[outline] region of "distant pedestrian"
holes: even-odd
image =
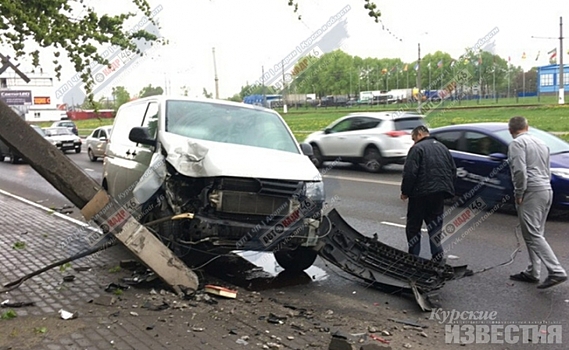
[[[514,189],[515,203],[523,237],[527,247],[530,261],[527,269],[517,274],[509,276],[513,280],[534,283],[538,283],[540,279],[541,261],[548,270],[548,277],[537,287],[542,289],[551,287],[567,280],[567,274],[544,237],[546,220],[552,204],[553,194],[551,186],[550,163],[550,152],[548,147],[539,139],[529,133],[529,124],[524,117],[517,116],[509,119],[509,131],[514,139],[510,144],[508,150],[508,158]]]
[[[440,240],[443,223],[444,199],[454,197],[454,181],[456,177],[456,165],[447,147],[429,134],[429,130],[424,126],[418,126],[412,130],[412,138],[415,143],[411,148],[407,156],[404,167],[400,198],[404,200],[409,199],[407,213],[406,232],[409,253],[419,256],[421,245],[421,228],[424,222],[427,226],[429,237],[432,261],[445,264],[444,253]]]

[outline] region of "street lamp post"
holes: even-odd
[[[559,55],[559,69],[560,73],[559,92],[559,104],[563,105],[564,103],[564,87],[565,83],[564,74],[564,67],[563,58],[564,54],[563,49],[563,36],[562,21],[562,17],[560,17],[560,34],[559,38],[560,42],[559,47],[560,50]]]
[[[421,113],[421,104],[422,100],[421,85],[421,58],[420,47],[420,43],[418,43],[418,53],[417,72],[417,87],[418,91],[417,95],[418,103],[418,112]]]
[[[563,55],[564,57],[563,48],[563,26],[562,17],[560,17],[560,23],[559,21],[560,30],[560,34],[558,38],[550,37],[540,37],[532,36],[532,38],[537,39],[559,39],[559,71],[558,82],[559,90],[558,104],[563,105],[564,103],[564,87],[565,83],[564,74],[564,70]],[[539,89],[539,85],[537,88]]]

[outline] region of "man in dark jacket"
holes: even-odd
[[[408,206],[406,228],[406,234],[408,242],[408,252],[419,257],[421,245],[421,228],[424,221],[430,238],[430,248],[433,262],[444,263],[444,252],[440,240],[443,223],[444,199],[454,197],[454,182],[456,175],[456,166],[448,148],[429,134],[429,130],[424,126],[419,126],[412,130],[412,138],[415,143],[409,152],[405,162],[401,187],[401,200],[408,200]]]

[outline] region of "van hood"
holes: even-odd
[[[191,177],[209,177],[224,176],[304,181],[322,181],[321,175],[307,155],[264,148],[217,142],[194,139],[163,131],[159,136],[159,140],[167,154],[166,160],[181,174]]]

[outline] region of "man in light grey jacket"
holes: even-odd
[[[530,263],[526,270],[509,277],[513,280],[534,283],[538,283],[540,279],[541,261],[548,270],[548,277],[537,287],[542,289],[551,287],[567,280],[567,274],[555,255],[544,236],[545,223],[552,203],[553,194],[550,182],[551,178],[550,171],[550,156],[548,147],[539,139],[528,133],[529,125],[524,117],[517,116],[509,119],[509,131],[514,139],[510,144],[508,150],[508,160],[511,172],[514,189],[515,201],[522,234],[528,250]]]

